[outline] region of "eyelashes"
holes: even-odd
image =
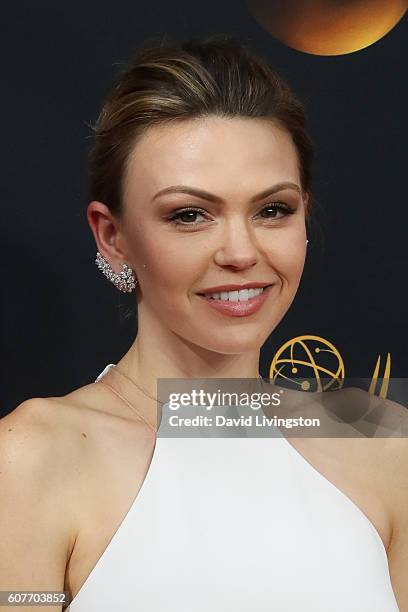
[[[183,221],[182,218],[185,215],[190,215],[190,221],[192,220],[192,216],[199,214],[205,217],[207,213],[204,209],[197,207],[186,207],[176,211],[168,218],[168,222],[178,226],[190,227],[190,226],[194,227],[202,223]],[[268,217],[264,217],[264,219],[277,220],[292,214],[296,211],[287,205],[281,202],[274,202],[265,205],[258,214],[261,214],[268,210],[272,210],[275,216]],[[282,216],[276,216],[276,213],[281,213]]]

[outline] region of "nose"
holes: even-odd
[[[256,237],[252,228],[248,226],[246,221],[242,219],[235,219],[226,222],[220,230],[222,234],[221,243],[215,253],[214,260],[217,265],[223,267],[231,267],[235,269],[243,269],[254,266],[258,261],[259,257],[259,253],[256,242]]]

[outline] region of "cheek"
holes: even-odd
[[[268,256],[270,264],[282,278],[286,280],[289,284],[298,284],[303,271],[306,254],[306,236],[296,233],[295,234],[284,236],[277,238],[268,250]]]
[[[197,282],[196,280],[200,270],[200,259],[198,249],[192,249],[187,246],[183,240],[173,241],[163,238],[159,240],[148,239],[143,241],[143,261],[146,265],[146,282],[155,293],[163,293],[163,300],[166,296],[173,296],[184,288],[188,290],[190,286]]]

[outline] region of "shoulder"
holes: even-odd
[[[72,411],[56,398],[32,398],[22,403],[0,420],[0,466],[2,494],[6,487],[6,493],[17,492],[18,487],[23,487],[27,498],[30,494],[41,500],[44,505],[56,503],[66,497],[70,484],[74,477],[76,467],[81,461],[81,445]]]
[[[338,397],[330,407],[332,414],[344,419],[347,424],[346,435],[358,443],[352,445],[369,460],[369,465],[376,477],[377,483],[383,486],[387,496],[395,497],[408,492],[408,409],[397,402],[371,394],[362,389],[353,387],[342,390]]]
[[[391,579],[400,609],[408,609],[408,584],[406,578],[408,574],[408,439],[404,437],[386,439],[381,457],[387,503],[391,517],[392,529],[391,540],[387,552]],[[405,416],[404,421],[406,426]]]
[[[38,510],[55,521],[54,527],[74,542],[80,529],[83,511],[87,504],[92,504],[96,494],[100,491],[103,478],[117,478],[121,456],[137,460],[144,456],[151,445],[151,434],[141,422],[136,422],[123,406],[98,385],[86,385],[62,397],[32,398],[23,402],[0,420],[0,497],[8,499],[10,511],[17,506],[24,512],[27,504],[31,505],[30,516],[34,516],[32,503],[39,503]]]
[[[19,501],[41,500],[44,510],[59,506],[64,508],[63,515],[57,513],[54,517],[66,520],[66,527],[74,531],[76,526],[67,524],[76,517],[75,500],[75,493],[88,475],[92,461],[92,453],[96,441],[103,443],[100,439],[104,430],[104,422],[103,413],[92,409],[81,403],[82,394],[79,388],[71,396],[31,398],[23,402],[0,420],[0,494]],[[24,495],[20,495],[19,491],[24,491]]]
[[[397,403],[388,399],[381,402],[383,413],[382,419],[390,436],[382,440],[382,446],[381,463],[386,490],[393,516],[393,541],[398,537],[404,536],[406,540],[406,554],[407,564],[406,571],[408,571],[408,409]]]
[[[129,408],[101,385],[88,384],[73,391],[64,396],[28,399],[0,420],[0,471],[6,473],[16,482],[22,478],[36,483],[37,489],[59,503],[65,499],[66,516],[70,511],[75,520],[80,517],[82,505],[92,502],[95,493],[99,493],[101,481],[105,478],[116,479],[120,464],[123,470],[123,458],[138,461],[144,458],[152,444],[152,433],[141,420],[135,420]]]
[[[400,404],[391,400],[368,394],[360,390],[356,390],[353,395],[361,401],[365,401],[368,410],[365,418],[372,428],[373,439],[367,439],[366,443],[371,459],[371,472],[374,481],[382,492],[383,498],[391,522],[391,536],[387,552],[389,568],[392,583],[400,609],[408,609],[408,584],[406,580],[408,573],[408,409]]]
[[[86,468],[92,464],[93,453],[102,452],[106,457],[106,446],[121,442],[125,444],[146,433],[142,423],[136,422],[128,412],[127,408],[109,394],[102,386],[90,384],[75,390],[65,396],[32,398],[23,402],[10,413],[0,420],[0,457],[12,470],[22,470],[27,474],[35,474],[37,479],[50,483],[50,476],[62,486],[68,485],[69,479],[77,481]]]
[[[57,416],[55,403],[47,398],[33,398],[24,402],[0,420],[0,496],[2,501],[0,509],[1,541],[9,550],[10,560],[3,578],[13,584],[24,579],[37,584],[52,582],[59,584],[63,577],[67,560],[73,548],[77,532],[76,516],[68,496],[73,478],[68,454],[64,447],[66,436],[61,420]]]
[[[39,465],[46,465],[52,458],[47,471],[49,477],[51,472],[61,466],[59,462],[66,458],[70,451],[72,460],[75,456],[72,452],[75,445],[80,449],[80,427],[81,421],[78,417],[78,407],[64,400],[64,397],[48,397],[44,398],[31,398],[18,405],[15,409],[0,420],[0,453],[9,455],[9,465],[14,465],[16,469],[24,466],[26,470],[35,472],[40,479],[42,473],[37,472]],[[59,472],[59,479],[63,479],[64,475]],[[82,416],[86,420],[86,416],[83,411]]]
[[[11,467],[7,469],[15,469],[25,467],[25,471],[35,473],[40,478],[42,474],[37,471],[39,466],[45,464],[51,456],[56,459],[61,453],[60,441],[66,431],[65,427],[67,414],[63,415],[63,411],[59,410],[55,401],[51,398],[33,398],[23,402],[12,411],[0,420],[0,451],[2,459]],[[56,464],[52,463],[50,469]]]

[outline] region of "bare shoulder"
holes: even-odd
[[[72,471],[61,441],[65,438],[65,434],[56,417],[53,402],[43,398],[26,400],[0,421],[0,494],[2,502],[0,508],[0,565],[2,569],[0,577],[0,590],[24,589],[29,590],[63,590],[65,567],[74,545],[76,534],[75,513],[70,511],[66,485],[70,483]]]
[[[51,492],[51,482],[53,487],[63,490],[72,473],[72,465],[80,450],[80,446],[75,425],[75,419],[72,409],[58,398],[33,398],[25,401],[0,420],[0,450],[3,466],[7,473],[13,473],[23,478],[34,478],[38,487],[43,487]]]
[[[44,486],[50,486],[51,480],[59,483],[58,487],[68,492],[72,492],[68,485],[78,484],[95,462],[95,454],[99,455],[101,470],[108,457],[106,450],[107,446],[113,449],[114,444],[123,445],[132,444],[137,437],[152,438],[146,435],[146,428],[129,415],[129,411],[99,385],[88,384],[63,396],[40,398],[33,398],[25,401],[0,420],[0,434],[2,458],[11,469],[25,469],[27,474],[35,474],[37,479],[44,482]]]
[[[113,460],[109,464],[107,449],[113,450],[129,446],[134,439],[136,427],[129,423],[116,404],[112,405],[99,387],[88,385],[62,397],[33,398],[23,402],[0,420],[0,492],[2,500],[6,499],[11,512],[19,507],[25,518],[25,524],[29,524],[28,502],[33,520],[38,518],[34,511],[34,501],[49,521],[55,520],[54,527],[67,558],[71,553],[81,523],[80,503],[92,494],[92,486],[95,474],[112,473]]]
[[[32,590],[66,590],[76,593],[106,545],[130,504],[133,495],[143,480],[151,452],[153,440],[152,434],[142,422],[135,420],[126,407],[101,386],[92,384],[75,390],[65,396],[28,399],[0,420],[0,494],[2,501],[0,509],[0,566],[7,565],[7,571],[0,574],[0,591],[23,587]]]
[[[408,409],[400,404],[389,399],[379,397],[359,388],[352,387],[343,390],[330,405],[326,399],[326,405],[330,410],[330,420],[335,414],[339,419],[339,431],[344,432],[343,449],[351,453],[352,463],[357,459],[361,459],[361,464],[367,468],[367,477],[370,473],[379,490],[384,491],[384,497],[391,501],[396,493],[401,492],[399,478],[406,479],[408,467],[407,457],[408,447]]]
[[[401,436],[391,437],[384,441],[381,456],[383,479],[392,525],[392,531],[391,540],[387,552],[391,579],[400,609],[403,610],[408,609],[408,583],[406,579],[408,572],[408,437],[408,410],[387,399],[387,408],[394,414],[399,414],[401,430]]]
[[[316,431],[309,427],[302,429],[300,438],[296,438],[295,445],[308,460],[325,476],[352,499],[371,521],[381,536],[387,553],[390,546],[396,518],[396,497],[401,488],[395,477],[396,472],[404,473],[398,466],[405,462],[407,439],[402,437],[404,431],[407,431],[408,411],[404,406],[371,394],[357,386],[343,389],[321,393],[305,393],[304,397],[294,398],[293,404],[297,414],[309,417],[319,417],[320,426]],[[302,396],[302,392],[295,394]]]
[[[57,407],[52,398],[33,398],[23,402],[10,413],[0,420],[0,449],[3,466],[8,474],[11,470],[21,470],[21,475],[34,476],[39,481],[48,479],[55,468],[57,460],[62,456],[61,438],[66,436],[67,430],[65,426],[67,421],[66,416]],[[52,457],[53,461],[49,462]]]
[[[77,466],[81,463],[81,445],[72,411],[68,406],[54,398],[32,398],[21,403],[10,413],[0,420],[0,472],[2,488],[6,489],[8,496],[14,494],[19,498],[12,501],[12,504],[21,502],[31,494],[43,504],[44,508],[60,504],[66,511],[57,519],[61,521],[64,516],[66,521],[65,527],[69,530],[69,506],[65,505],[66,497]]]
[[[365,456],[370,456],[370,474],[373,482],[382,493],[382,497],[391,523],[391,535],[389,544],[387,548],[387,555],[391,580],[400,610],[408,609],[408,584],[406,580],[408,573],[408,408],[394,401],[369,394],[359,389],[351,389],[350,396],[364,404],[366,408],[365,420],[371,429],[372,438],[359,445],[360,452],[364,450]]]

